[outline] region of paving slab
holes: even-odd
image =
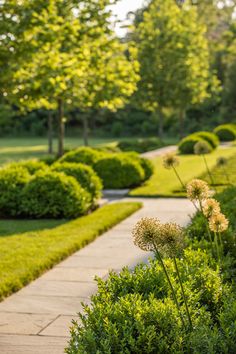
[[[81,321],[79,317],[75,316],[66,316],[62,315],[64,316],[60,316],[47,327],[42,331],[40,332],[40,336],[45,336],[64,337],[70,337],[70,328],[72,325],[72,320],[74,320],[78,323],[81,323]]]
[[[150,254],[142,251],[133,245],[132,230],[136,222],[143,217],[157,217],[163,222],[176,221],[183,226],[187,224],[190,219],[190,215],[196,211],[190,202],[184,199],[165,199],[125,198],[121,201],[143,201],[144,207],[84,248],[68,258],[27,286],[1,303],[0,304],[0,354],[62,354],[67,344],[71,319],[78,319],[78,313],[84,311],[81,302],[90,304],[90,295],[96,291],[95,274],[103,278],[107,278],[109,270],[113,269],[118,272],[125,266],[132,268],[138,263],[147,261]]]

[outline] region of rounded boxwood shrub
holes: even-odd
[[[127,153],[123,153],[123,156],[128,157],[132,159],[134,159],[140,164],[144,171],[144,180],[142,181],[146,181],[153,175],[154,171],[154,167],[153,163],[149,160],[140,156],[138,153],[134,152],[129,152]]]
[[[92,167],[79,163],[73,163],[63,162],[61,163],[57,163],[52,166],[52,170],[55,171],[59,172],[63,172],[67,175],[74,177],[80,185],[90,193],[91,197],[91,204],[94,205],[97,199],[101,197],[102,184],[101,179],[100,179],[92,168]]]
[[[0,191],[1,189],[0,198],[0,214],[3,216],[17,216],[21,214],[22,190],[27,183],[28,183],[30,179],[30,175],[28,171],[24,168],[20,166],[8,166],[0,169]]]
[[[25,216],[29,216],[35,218],[73,218],[83,214],[88,210],[88,203],[89,197],[87,191],[81,187],[74,177],[64,175],[66,174],[50,171],[40,171],[34,176],[24,188],[22,192],[22,209]]]
[[[92,166],[100,159],[103,154],[102,152],[92,148],[88,147],[80,147],[80,148],[73,150],[72,150],[64,155],[59,160],[59,162],[63,162],[82,163],[87,164]]]
[[[194,135],[198,136],[203,139],[210,144],[213,149],[217,148],[219,144],[219,139],[217,135],[216,134],[209,132],[201,131],[194,134]]]
[[[132,187],[141,184],[145,176],[144,171],[140,164],[136,159],[132,159],[129,157],[122,154],[118,154],[116,155],[109,155],[97,161],[97,162],[94,166],[95,170],[103,182],[104,188],[113,188],[115,189]]]
[[[192,134],[181,140],[178,147],[180,153],[183,154],[193,154],[194,152],[194,147],[197,143],[201,141],[205,141],[204,139],[196,135]]]
[[[33,160],[25,160],[23,161],[15,162],[10,164],[9,166],[14,166],[18,167],[19,166],[24,168],[28,170],[28,172],[32,175],[38,171],[41,170],[45,169],[47,166],[43,161]]]
[[[232,124],[223,124],[225,125],[220,125],[214,129],[214,133],[217,135],[221,142],[222,141],[232,141],[236,139],[236,125]]]

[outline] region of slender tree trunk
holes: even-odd
[[[184,135],[184,130],[185,114],[185,110],[183,109],[181,109],[179,113],[179,131],[180,139],[182,139]]]
[[[49,111],[48,116],[48,152],[49,154],[53,154],[53,116],[51,111]]]
[[[83,134],[84,146],[88,146],[89,145],[88,138],[88,116],[85,112],[83,115]]]
[[[159,116],[159,124],[158,131],[158,135],[161,140],[163,139],[163,134],[164,128],[163,130],[164,122],[164,117],[163,113],[162,108],[159,108],[159,112],[158,110]]]
[[[58,156],[60,157],[63,155],[64,151],[64,133],[65,129],[64,128],[64,120],[63,122],[64,114],[64,110],[63,101],[60,97],[58,100]]]

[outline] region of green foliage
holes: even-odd
[[[41,171],[34,175],[34,176],[24,188],[22,192],[22,211],[24,215],[33,217],[34,218],[74,218],[88,211],[89,203],[89,196],[87,191],[81,187],[74,177],[64,175],[66,174],[50,171]]]
[[[199,136],[200,137],[209,143],[213,149],[217,148],[219,144],[219,139],[217,135],[213,133],[204,131],[202,131],[194,133],[195,136]]]
[[[136,211],[141,208],[142,204],[137,202],[133,203],[126,203],[122,202],[105,205],[90,214],[71,221],[63,220],[23,220],[0,220],[0,300],[18,290],[67,257],[83,247]]]
[[[154,166],[151,160],[150,160],[146,158],[140,158],[140,163],[144,171],[145,175],[144,181],[146,181],[150,179],[154,172]]]
[[[197,143],[203,141],[207,141],[201,137],[194,134],[192,134],[186,137],[181,140],[178,146],[179,152],[182,154],[193,154],[194,152],[194,147]],[[211,151],[214,149],[209,145],[209,151]]]
[[[28,172],[32,175],[38,171],[40,170],[44,170],[47,166],[43,161],[33,160],[23,160],[18,162],[12,163],[8,166],[10,167],[13,166],[17,169],[19,167],[25,168]]]
[[[160,148],[160,147],[164,146],[163,142],[158,138],[153,137],[151,138],[142,139],[132,140],[124,140],[118,143],[118,147],[123,151],[127,152],[128,151],[134,151],[140,153],[142,153]]]
[[[62,162],[82,163],[87,164],[92,166],[101,158],[102,154],[102,152],[100,152],[95,149],[88,147],[83,147],[76,149],[64,154],[64,156],[57,161]]]
[[[140,163],[136,159],[134,160],[128,156],[126,156],[123,154],[117,154],[115,155],[108,155],[98,160],[98,161],[94,166],[95,170],[103,182],[104,188],[112,188],[116,189],[123,188],[133,187],[141,184],[145,177],[144,171]]]
[[[64,172],[66,175],[74,177],[77,181],[82,187],[83,188],[89,192],[90,196],[90,201],[92,205],[96,204],[96,201],[101,197],[102,183],[100,179],[92,168],[92,167],[79,163],[73,163],[63,162],[61,163],[57,163],[52,166],[52,170],[55,171],[60,172]]]
[[[21,205],[23,194],[22,190],[29,181],[30,179],[30,175],[26,169],[20,166],[8,166],[0,169],[0,191],[1,189],[0,198],[0,212],[1,216],[17,216],[21,214]]]
[[[214,129],[214,133],[219,137],[220,141],[232,141],[236,139],[236,125],[232,124],[223,124],[225,125],[221,125]]]
[[[191,335],[182,326],[175,306],[170,298],[169,288],[164,274],[158,262],[153,259],[148,266],[143,264],[137,266],[132,273],[126,268],[119,274],[112,272],[106,281],[98,280],[98,293],[92,297],[92,307],[84,306],[85,314],[80,316],[82,321],[81,325],[75,323],[72,329],[70,345],[67,350],[69,354],[97,352],[106,353],[188,353],[191,346],[191,353],[199,353],[199,347],[202,353],[209,353],[212,345],[214,349],[223,345],[229,350],[231,341],[225,339],[215,314],[222,312],[225,295],[235,303],[232,294],[223,283],[218,271],[213,270],[214,262],[206,253],[200,251],[186,250],[185,255],[185,261],[179,261],[181,274],[188,299],[194,324],[194,330]],[[172,261],[169,260],[165,262],[172,279],[176,280],[176,275]],[[178,282],[174,282],[180,302],[181,294]],[[208,336],[204,335],[203,327]],[[226,323],[225,329],[230,329]]]

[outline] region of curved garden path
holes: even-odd
[[[184,226],[190,221],[190,215],[194,213],[193,205],[186,199],[171,199],[135,198],[135,201],[143,201],[143,208],[98,238],[94,242],[77,252],[33,282],[15,294],[0,303],[0,354],[63,354],[69,338],[69,329],[72,319],[78,319],[77,313],[82,310],[81,301],[89,304],[89,298],[96,290],[95,275],[106,278],[110,269],[118,271],[127,265],[131,268],[140,262],[146,261],[150,255],[142,251],[133,245],[131,232],[134,225],[141,217],[157,217],[163,222],[174,221]],[[145,155],[150,158],[160,155],[168,151],[174,151],[176,147],[167,147]],[[131,198],[124,198],[123,201],[132,200]]]

